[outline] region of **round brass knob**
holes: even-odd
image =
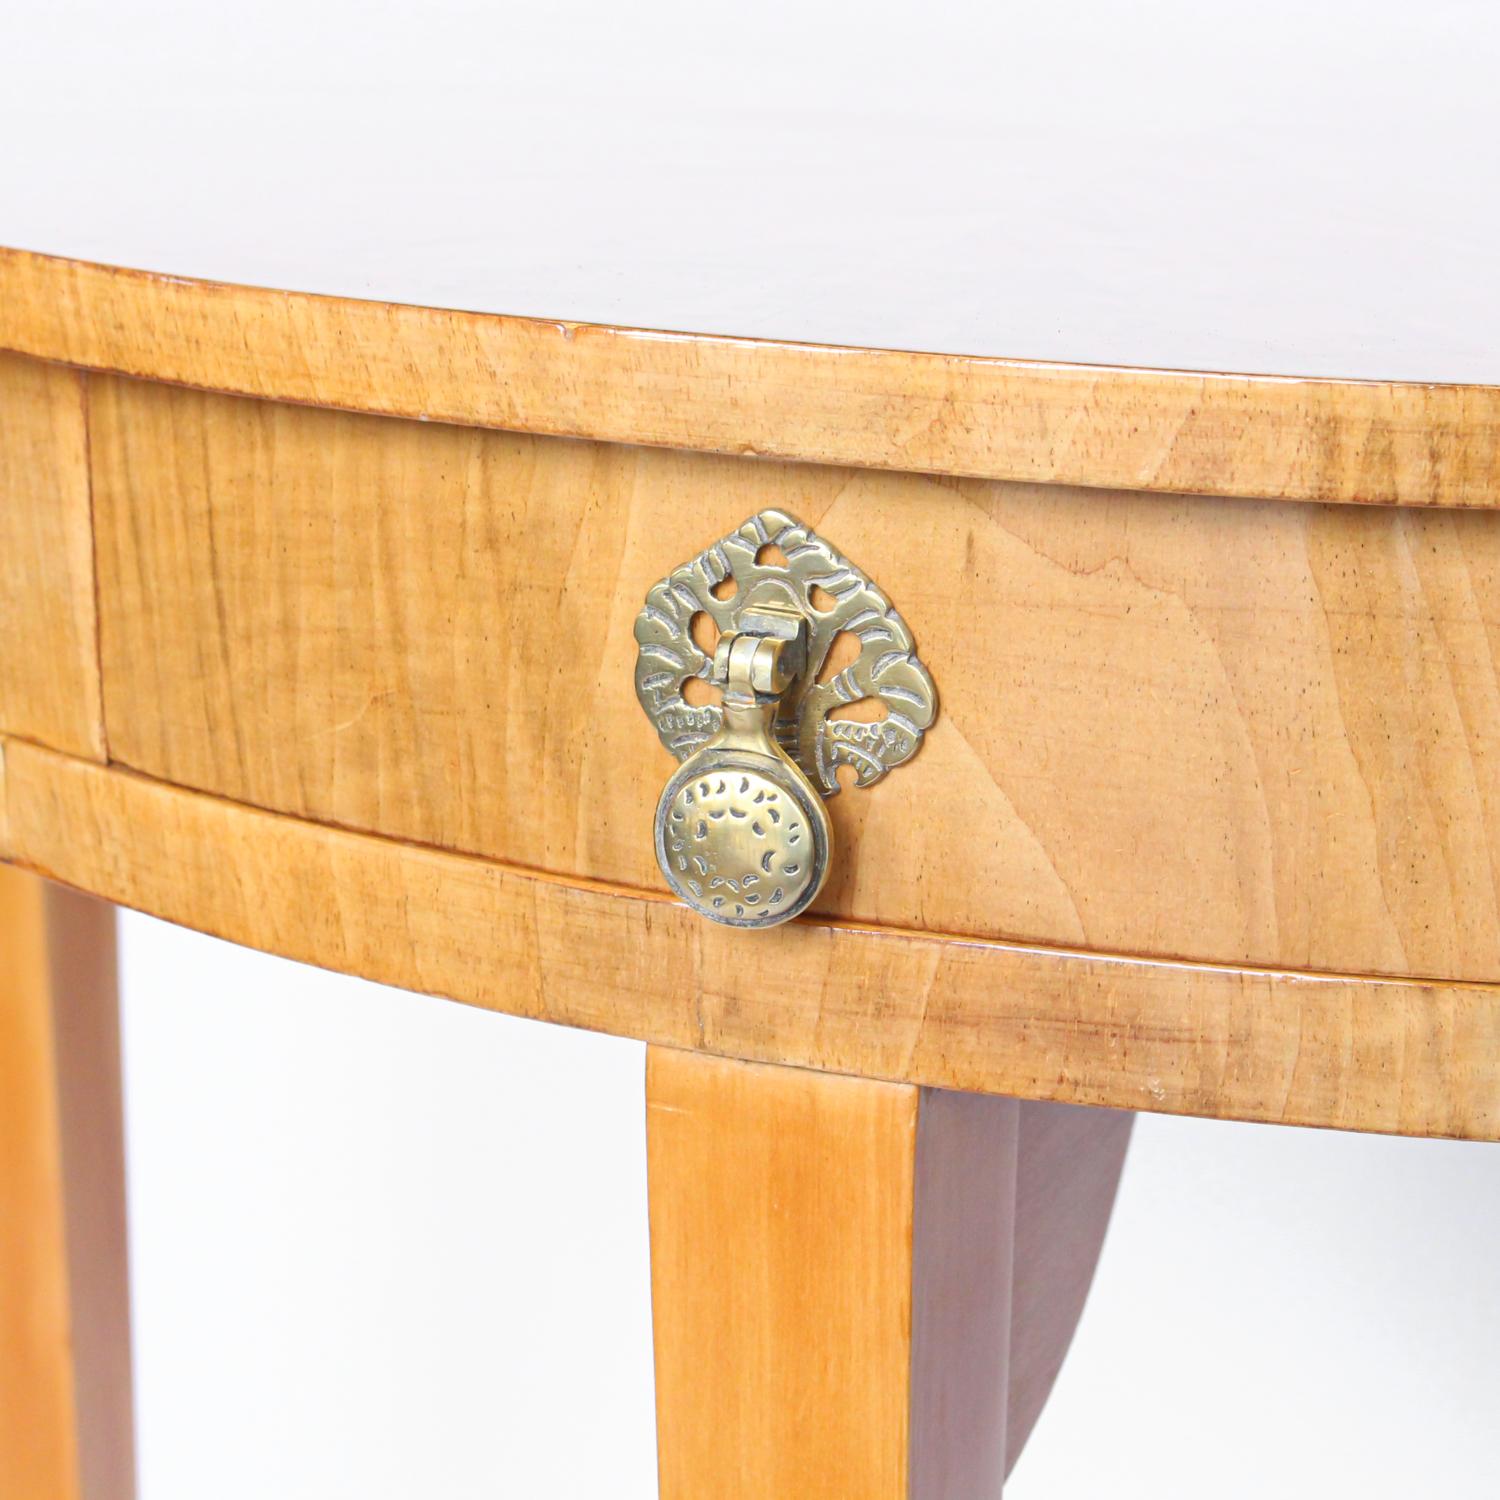
[[[697,911],[717,922],[745,928],[767,928],[797,915],[816,898],[829,869],[832,839],[830,822],[822,801],[800,769],[772,744],[765,752],[709,746],[688,759],[669,780],[656,807],[655,832],[657,858],[672,890]]]

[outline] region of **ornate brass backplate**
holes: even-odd
[[[672,890],[706,917],[742,928],[772,926],[804,911],[824,884],[832,852],[831,826],[821,799],[839,792],[838,767],[852,766],[857,786],[866,787],[915,754],[936,713],[936,691],[905,623],[870,579],[809,528],[779,510],[764,510],[652,587],[637,621],[636,693],[665,747],[684,762],[668,783],[657,806],[655,833],[658,860]],[[825,681],[820,680],[834,641],[844,631],[858,638],[858,657]],[[683,685],[697,677],[722,690],[723,704],[686,702]],[[839,708],[863,699],[875,699],[881,716],[871,721],[829,717]],[[701,613],[710,617],[719,635],[712,658],[694,640],[693,621]],[[786,561],[766,556],[776,548]]]

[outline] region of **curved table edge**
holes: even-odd
[[[1427,1136],[1500,1140],[1500,986],[1261,971],[1123,958],[806,919],[764,935],[711,926],[666,897],[551,876],[272,813],[10,739],[0,742],[0,857],[92,894],[248,946],[399,987],[506,1012],[718,1055],[960,1090],[1128,1109]]]
[[[1057,364],[672,333],[428,308],[229,285],[0,248],[0,348],[62,363],[233,394],[405,418],[607,441],[911,472],[1211,496],[1453,507],[1500,507],[1500,386],[1411,384]]]

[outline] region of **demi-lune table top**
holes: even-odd
[[[259,6],[230,46],[164,0],[124,7],[68,0],[8,34],[0,115],[10,147],[0,158],[0,244],[181,276],[398,303],[698,333],[1040,361],[1408,382],[1500,383],[1500,298],[1493,267],[1500,226],[1499,19],[1474,3],[1205,6],[1174,0],[1142,8],[1090,4],[890,7],[810,0],[744,10],[678,2],[491,7],[440,0],[417,11],[352,3]]]

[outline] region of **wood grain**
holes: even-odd
[[[95,605],[83,378],[75,370],[0,353],[0,727],[75,754],[103,760],[105,754],[96,642]]]
[[[653,1047],[647,1061],[647,1128],[659,1471],[661,1500],[727,1500],[770,1495],[907,1497],[914,1163],[919,1091],[913,1087],[741,1064]]]
[[[821,910],[890,925],[1190,960],[1491,981],[1500,975],[1500,678],[1500,515],[1221,501],[873,473],[456,429],[222,397],[103,377],[90,380],[106,699],[112,756],[152,775],[275,809],[554,872],[648,889],[659,885],[648,834],[654,801],[672,766],[633,698],[633,622],[648,587],[703,546],[771,503],[817,527],[879,582],[902,612],[939,687],[940,715],[917,758],[877,787],[831,800],[839,853]]]
[[[77,1424],[69,1343],[70,1324],[60,1138],[42,883],[18,871],[0,868],[0,1028],[0,1148],[4,1152],[0,1165],[0,1283],[0,1490],[7,1494],[70,1497],[78,1495]]]
[[[783,1495],[933,1500],[999,1494],[1004,1470],[1018,1108],[1017,1102],[732,1062],[652,1047],[647,1061],[647,1126],[659,1459],[662,1499]]]
[[[0,867],[0,1493],[18,1500],[128,1500],[134,1491],[123,1159],[113,912],[87,896],[51,887],[22,872]]]
[[[446,311],[197,282],[8,250],[0,252],[0,347],[69,363],[247,395],[484,427],[919,472],[1187,493],[1387,504],[1492,507],[1500,502],[1500,387],[1423,385],[1202,374],[839,348],[676,334]]]
[[[593,882],[570,882],[477,859],[290,819],[11,741],[6,746],[0,854],[97,895],[251,946],[391,984],[514,1013],[726,1056],[1025,1098],[1418,1135],[1500,1139],[1500,989],[1484,985],[1380,980],[1141,961],[821,921],[801,921],[767,934],[715,928],[661,896]]]

